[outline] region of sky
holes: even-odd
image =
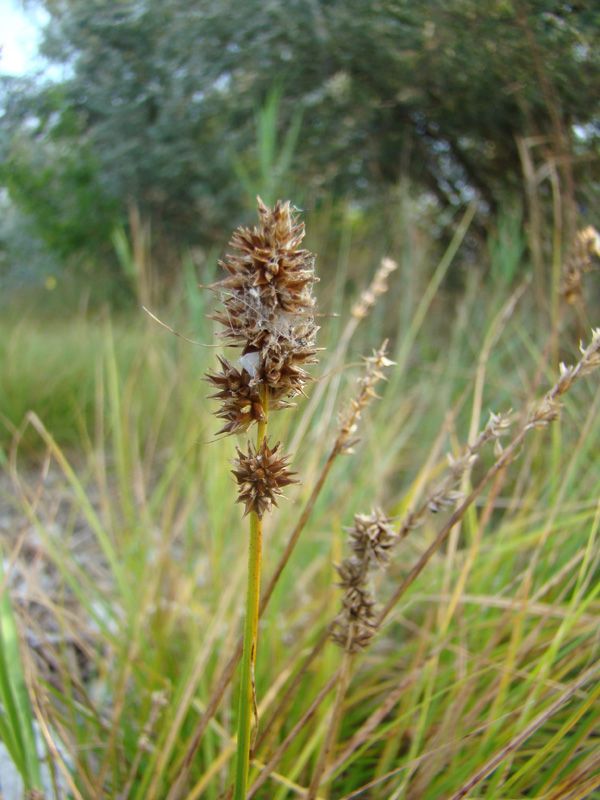
[[[39,37],[39,26],[42,12],[32,9],[25,11],[22,4],[17,0],[0,0],[0,42],[2,49],[0,56],[0,72],[16,75],[20,75],[33,70],[39,62],[36,62],[37,45]]]

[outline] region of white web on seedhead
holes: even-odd
[[[289,312],[282,309],[274,311],[275,320],[269,319],[265,306],[261,299],[259,290],[255,287],[250,287],[245,293],[247,297],[214,287],[203,287],[219,293],[224,297],[231,297],[245,306],[252,312],[260,325],[273,336],[285,340],[293,347],[309,347],[314,343],[305,339],[312,327],[314,328],[313,337],[317,329],[314,323],[314,315],[311,311],[297,312]],[[232,330],[236,330],[230,311],[224,299],[220,298]],[[304,317],[306,321],[303,325],[297,325],[298,319]],[[222,334],[227,335],[226,330]]]

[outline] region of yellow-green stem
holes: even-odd
[[[246,609],[239,703],[236,772],[233,800],[244,800],[247,790],[250,753],[250,743],[254,686],[254,667],[256,655],[260,585],[262,521],[255,512],[251,511]],[[261,401],[264,419],[258,423],[257,440],[257,449],[261,446],[266,433],[268,405],[268,389],[265,384],[261,389]]]

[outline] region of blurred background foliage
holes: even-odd
[[[308,210],[327,205],[347,210],[330,216],[342,229],[350,207],[357,223],[368,218],[371,234],[390,225],[385,210],[400,188],[426,211],[434,234],[445,233],[457,207],[477,196],[479,210],[470,235],[499,240],[521,221],[534,222],[560,197],[566,242],[574,231],[577,213],[587,214],[597,199],[599,181],[600,9],[593,3],[544,0],[431,0],[425,4],[403,0],[260,0],[38,0],[48,14],[40,48],[51,68],[37,75],[1,77],[0,184],[4,187],[1,276],[23,276],[32,260],[48,271],[53,261],[78,273],[123,281],[118,292],[131,286],[111,243],[115,230],[128,228],[132,208],[150,226],[157,270],[167,280],[177,258],[191,246],[205,255],[218,242],[222,247],[234,225],[253,219],[254,193],[263,192],[268,203],[281,193]],[[522,244],[514,241],[515,265]]]
[[[333,569],[347,547],[343,526],[375,503],[399,520],[433,491],[447,463],[488,421],[488,412],[513,408],[515,421],[555,383],[561,361],[573,365],[598,318],[599,190],[600,3],[539,0],[72,0],[14,0],[45,15],[39,72],[0,76],[0,536],[12,562],[14,606],[34,634],[37,676],[31,695],[38,720],[47,711],[73,757],[66,765],[82,796],[162,798],[190,751],[209,694],[221,681],[241,623],[247,556],[240,544],[230,471],[233,441],[218,441],[204,373],[217,365],[213,343],[215,294],[205,289],[222,274],[217,264],[236,225],[256,223],[256,199],[289,199],[303,210],[307,249],[317,254],[320,364],[308,400],[273,423],[304,483],[267,533],[263,573],[270,576],[338,434],[338,412],[355,394],[363,357],[389,338],[390,380],[361,420],[356,455],[336,462],[268,610],[255,679],[262,720],[275,720],[259,759],[289,734],[340,662],[332,646],[309,665],[303,660],[339,609]],[[340,732],[344,743],[401,688],[374,735],[336,773],[330,796],[342,797],[393,769],[394,797],[431,800],[447,797],[554,702],[556,690],[578,691],[492,774],[479,796],[572,798],[573,785],[598,791],[598,690],[575,683],[598,658],[599,399],[597,378],[589,378],[567,396],[561,424],[535,434],[511,469],[502,470],[406,594],[397,615],[354,674]],[[222,798],[227,789],[237,697],[234,681],[192,761],[193,797]],[[278,770],[283,779],[273,796],[282,800],[291,781],[308,781],[326,742],[327,700],[292,743]],[[382,602],[401,584],[446,523],[432,516],[403,546],[382,587]],[[355,310],[383,256],[398,263],[386,290],[363,319]],[[474,486],[499,456],[490,452],[474,467]],[[26,774],[25,746],[13,748],[13,761]],[[391,797],[390,782],[373,787],[373,798]],[[278,710],[279,699],[298,675],[301,683]],[[31,728],[25,716],[14,713],[14,731]],[[149,308],[179,339],[140,310]],[[20,694],[13,680],[3,704]]]

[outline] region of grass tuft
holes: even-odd
[[[72,798],[162,800],[231,797],[235,772],[240,691],[256,699],[258,724],[248,765],[246,797],[408,800],[596,797],[600,788],[597,733],[600,720],[597,633],[600,557],[598,332],[579,345],[577,306],[560,299],[549,323],[526,281],[508,289],[516,255],[506,254],[501,291],[472,269],[449,314],[444,280],[457,264],[471,217],[468,209],[455,239],[436,267],[411,275],[410,246],[419,240],[408,218],[404,258],[385,262],[349,297],[343,291],[349,266],[344,250],[337,275],[323,281],[322,310],[338,305],[341,317],[319,317],[320,374],[294,412],[269,415],[270,456],[284,469],[275,442],[284,441],[302,485],[287,481],[285,501],[270,515],[243,480],[243,505],[235,505],[231,442],[214,436],[219,425],[245,432],[247,406],[237,397],[216,420],[207,393],[226,390],[220,378],[209,388],[201,376],[217,364],[214,350],[185,343],[142,314],[111,319],[3,322],[0,340],[2,449],[0,533],[8,560],[3,601],[0,673],[2,735],[16,765],[38,786],[31,731],[34,724],[43,735],[58,797],[63,783]],[[262,587],[258,626],[259,649],[249,685],[235,668],[242,657],[248,537],[240,521],[248,503],[262,514]],[[212,340],[212,324],[201,319],[208,305],[192,283],[190,262],[186,263],[186,302],[159,312],[181,335]],[[237,472],[251,467],[261,443],[241,451]],[[227,375],[244,370],[230,358]],[[388,337],[390,359],[380,345]]]

